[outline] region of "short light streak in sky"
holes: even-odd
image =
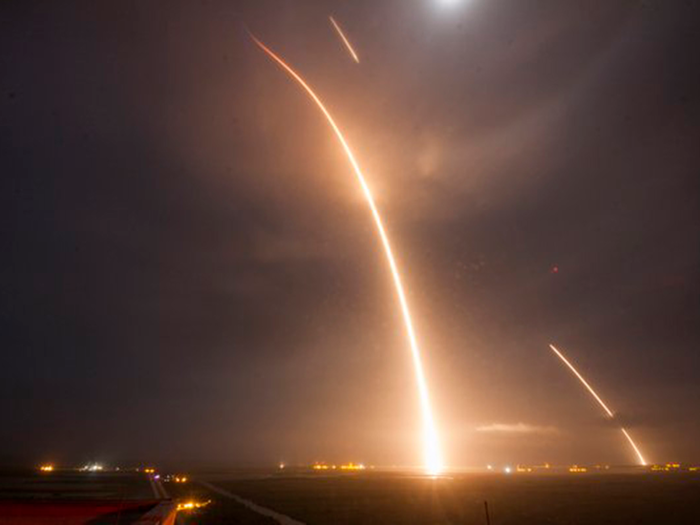
[[[614,414],[611,409],[607,406],[590,385],[577,370],[552,343],[549,346],[554,353],[565,363],[581,382],[604,410],[610,419],[614,419]],[[628,441],[637,456],[639,462],[642,466],[646,466],[647,463],[638,447],[628,432],[624,427],[620,427],[620,429]]]
[[[424,465],[427,473],[433,475],[439,474],[444,468],[437,432],[430,403],[427,383],[423,368],[420,350],[417,341],[406,297],[398,269],[385,228],[369,187],[361,170],[349,146],[334,119],[316,94],[301,76],[297,73],[278,56],[254,36],[249,34],[256,44],[303,88],[324,115],[345,152],[360,185],[370,209],[383,246],[394,284],[404,322],[413,361],[419,395],[423,427]]]
[[[338,24],[334,19],[333,16],[329,16],[329,19],[336,31],[348,50],[355,62],[358,63],[360,62],[358,56],[349,41],[346,37],[344,33]]]

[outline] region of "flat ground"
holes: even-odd
[[[485,524],[484,501],[488,501],[492,525],[595,524],[700,524],[700,473],[664,473],[512,474],[462,474],[433,479],[409,474],[370,472],[330,475],[305,471],[230,471],[225,473],[191,474],[188,483],[165,482],[164,486],[174,501],[212,501],[207,507],[191,512],[181,512],[178,517],[178,525],[240,524],[245,525],[273,525],[276,521],[260,515],[231,499],[211,491],[197,483],[197,479],[205,480],[232,493],[309,525],[390,524]],[[36,501],[153,499],[153,492],[145,475],[137,473],[87,473],[66,471],[45,474],[34,471],[0,471],[0,502]],[[130,523],[130,516],[120,512],[117,521],[102,521],[98,523]]]
[[[60,470],[48,473],[43,473],[36,470],[0,470],[0,500],[47,500],[78,499],[101,500],[154,500],[154,494],[146,477],[143,473],[129,472],[80,472],[72,470]]]
[[[206,507],[193,511],[184,511],[179,513],[177,525],[277,525],[276,521],[261,515],[232,500],[214,493],[194,482],[189,482],[184,484],[170,483],[164,483],[165,488],[174,500],[181,503],[190,501],[205,502],[210,502]]]
[[[126,525],[136,520],[153,506],[152,501],[157,499],[145,473],[130,471],[81,472],[68,469],[44,473],[33,469],[1,469],[0,474],[0,524],[18,522],[16,518],[24,516],[22,523],[35,523],[24,515],[25,512],[47,512],[54,517],[52,523],[63,523],[60,517],[66,504],[71,512],[81,514],[79,507],[82,503],[105,505],[99,518],[92,519],[85,517],[85,522],[97,525]],[[180,484],[167,482],[163,485],[175,502],[212,500],[212,505],[195,512],[182,512],[178,517],[178,525],[236,524],[245,525],[276,525],[275,521],[266,518],[229,499],[220,497],[193,483]],[[124,502],[127,506],[129,501],[146,501],[151,503],[143,507],[135,507],[131,510],[120,509],[116,511],[110,507],[110,502]],[[26,508],[17,505],[34,505]],[[87,516],[92,511],[85,511]]]
[[[293,476],[273,475],[244,479],[209,478],[214,484],[242,497],[311,525],[339,524],[485,524],[484,500],[488,501],[492,525],[565,524],[637,524],[700,523],[700,475],[691,473],[591,474],[532,475],[470,474],[434,479],[394,474],[362,473],[337,476]],[[208,512],[214,512],[221,503],[221,497],[215,497]]]
[[[147,477],[143,473],[131,472],[81,472],[66,469],[40,473],[36,470],[0,470],[0,524],[36,524],[43,523],[111,525],[132,523],[154,507],[156,498]]]

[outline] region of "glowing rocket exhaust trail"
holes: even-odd
[[[407,301],[397,265],[381,218],[368,185],[352,152],[341,131],[324,105],[315,93],[303,79],[278,56],[253,35],[249,34],[255,43],[272,59],[288,73],[293,79],[297,81],[315,103],[329,123],[346,154],[364,194],[370,209],[383,246],[390,269],[401,310],[410,347],[416,378],[423,422],[424,458],[426,471],[430,474],[437,474],[442,471],[443,465],[436,427],[434,422],[430,404],[427,383],[423,369],[420,351],[415,334]]]
[[[614,414],[602,400],[589,384],[576,369],[563,355],[554,345],[550,344],[549,346],[561,360],[565,363],[581,382],[600,405],[611,419],[614,419]],[[642,466],[646,466],[647,464],[639,449],[628,432],[624,427],[619,427],[633,449],[638,458],[639,462]]]
[[[329,16],[329,19],[338,34],[356,63],[360,62],[358,57],[356,53],[348,40],[341,29],[332,16]]]

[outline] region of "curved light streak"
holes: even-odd
[[[349,41],[344,34],[342,30],[332,16],[329,16],[329,19],[338,34],[348,50],[355,62],[359,64],[360,61],[355,51]]]
[[[565,363],[581,382],[604,410],[611,419],[614,419],[614,414],[611,409],[607,406],[590,385],[575,368],[553,344],[548,345],[553,352]],[[624,427],[620,427],[620,429],[628,441],[637,456],[639,462],[642,466],[646,466],[647,463],[638,447],[628,432]]]
[[[302,77],[289,66],[278,56],[253,35],[249,34],[254,42],[272,59],[295,80],[298,82],[316,104],[327,120],[344,150],[360,185],[369,206],[384,249],[387,261],[389,265],[403,318],[411,352],[418,389],[423,423],[423,431],[424,461],[426,472],[432,475],[439,474],[443,469],[443,464],[437,432],[432,413],[429,397],[427,383],[423,369],[420,351],[416,338],[406,297],[396,262],[380,215],[369,187],[351,150],[342,133],[333,118],[319,98]]]

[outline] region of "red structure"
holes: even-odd
[[[0,525],[87,525],[97,522],[101,524],[166,525],[175,525],[176,507],[171,500],[98,500],[26,501],[0,501]]]

